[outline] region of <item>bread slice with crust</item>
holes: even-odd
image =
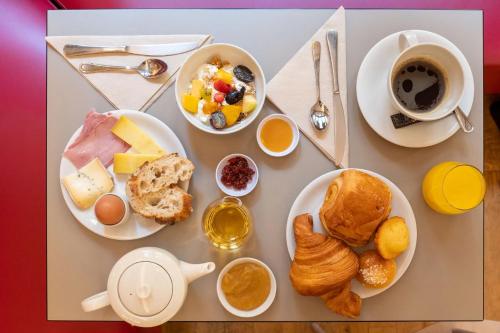
[[[192,162],[185,158],[181,157],[176,153],[172,153],[150,162],[146,162],[131,175],[127,181],[126,192],[131,206],[134,211],[148,218],[153,218],[157,222],[163,224],[173,224],[189,217],[192,211],[192,197],[178,185],[179,181],[189,181],[195,168]]]

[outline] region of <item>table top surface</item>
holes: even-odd
[[[483,318],[483,212],[481,207],[461,216],[450,217],[436,214],[425,205],[420,193],[420,184],[424,174],[432,166],[444,160],[460,160],[483,168],[482,99],[482,12],[471,11],[346,10],[347,46],[348,114],[351,166],[372,170],[386,176],[399,186],[412,204],[418,225],[418,244],[412,264],[398,283],[382,294],[364,301],[360,320],[426,320],[479,320]],[[65,144],[91,107],[103,112],[112,109],[108,102],[58,54],[49,47],[47,57],[47,284],[48,320],[118,320],[111,308],[84,314],[80,307],[81,300],[104,289],[109,271],[117,259],[130,250],[143,246],[157,246],[167,249],[181,259],[190,262],[214,261],[218,267],[215,273],[191,284],[184,306],[172,320],[187,321],[229,321],[238,319],[226,312],[217,300],[215,283],[219,270],[234,257],[251,256],[265,261],[274,271],[278,285],[277,299],[268,311],[254,320],[265,321],[329,321],[346,319],[329,312],[320,299],[300,296],[293,290],[288,279],[289,260],[285,243],[285,225],[290,206],[301,189],[316,177],[333,169],[333,165],[303,136],[296,151],[288,157],[277,159],[269,157],[260,151],[255,140],[255,132],[259,119],[243,131],[231,136],[231,140],[203,133],[185,121],[175,103],[173,85],[146,111],[170,126],[180,139],[197,168],[190,190],[195,198],[193,215],[186,221],[141,240],[129,241],[113,241],[93,234],[77,222],[64,204],[59,184],[59,162]],[[471,118],[477,130],[471,135],[459,133],[437,146],[419,149],[403,148],[387,142],[372,131],[362,117],[356,102],[355,85],[359,65],[371,46],[388,34],[405,29],[420,29],[433,31],[447,37],[460,48],[470,63],[475,80],[475,97]],[[267,77],[271,79],[285,63],[310,37],[334,11],[329,10],[153,10],[53,11],[48,14],[48,35],[97,35],[211,33],[217,41],[237,44],[252,53],[260,63]],[[231,152],[241,152],[250,156],[258,163],[260,174],[259,186],[243,200],[254,216],[255,232],[250,242],[237,254],[221,253],[211,247],[201,231],[201,216],[207,204],[222,196],[215,183],[213,172],[219,160]],[[267,102],[259,118],[277,110]],[[467,30],[456,29],[455,22],[460,22]]]

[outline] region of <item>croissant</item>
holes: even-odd
[[[307,214],[298,215],[294,220],[294,231],[296,243],[295,257],[292,263],[289,275],[293,286],[301,295],[312,296],[321,296],[336,288],[342,287],[356,275],[358,270],[358,257],[350,248],[341,241],[322,234],[313,232],[313,224],[311,215]]]
[[[325,302],[328,308],[334,312],[339,314],[350,318],[354,318],[358,317],[361,311],[361,298],[355,293],[351,291],[351,282],[349,281],[344,285],[329,292],[321,297]]]
[[[391,205],[392,195],[388,186],[381,180],[364,172],[356,170],[346,170],[332,181],[326,193],[319,215],[324,228],[331,235],[344,241],[351,246],[357,247],[366,245],[381,222],[386,220],[391,210]]]

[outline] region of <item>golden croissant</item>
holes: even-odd
[[[324,228],[331,235],[344,241],[348,244],[355,247],[363,246],[367,245],[370,239],[380,223],[387,219],[391,210],[392,195],[388,186],[381,180],[364,172],[356,170],[346,170],[339,176],[335,178],[329,186],[324,199],[319,215]]]
[[[355,318],[359,316],[361,309],[361,298],[355,293],[351,291],[351,282],[349,281],[344,285],[329,292],[321,297],[325,302],[328,308],[334,312],[347,317],[351,318]]]
[[[322,296],[328,307],[337,313],[350,317],[359,315],[361,304],[360,297],[350,291],[350,281],[357,273],[359,264],[357,255],[345,244],[341,241],[313,231],[313,224],[311,214],[301,214],[294,219],[294,231],[296,243],[296,249],[289,275],[293,286],[301,295],[310,296]]]

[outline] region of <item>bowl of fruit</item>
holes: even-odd
[[[175,86],[176,101],[182,113],[189,122],[196,127],[206,132],[216,134],[228,134],[236,132],[248,126],[258,115],[261,110],[265,100],[265,78],[262,70],[255,58],[246,51],[234,45],[218,43],[206,46],[193,53],[184,63],[179,71]]]

